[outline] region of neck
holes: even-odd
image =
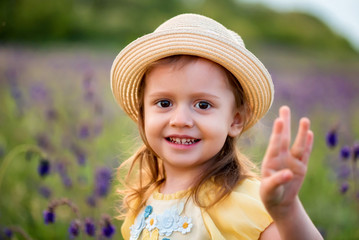
[[[199,172],[195,170],[187,170],[189,169],[182,171],[177,169],[165,168],[166,170],[166,179],[160,189],[161,193],[167,194],[176,193],[176,192],[186,190],[193,186],[194,182],[197,180],[197,176],[199,176]]]

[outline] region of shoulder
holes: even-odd
[[[230,194],[212,208],[217,209],[223,211],[240,211],[247,215],[256,215],[257,211],[262,212],[266,214],[265,208],[261,200],[259,192],[260,185],[260,181],[256,179],[247,178],[239,182],[237,186],[233,190]]]
[[[259,207],[263,206],[261,200],[259,192],[260,186],[260,180],[253,178],[247,178],[240,181],[233,189],[229,195],[224,198],[214,205],[214,208],[222,208],[230,204],[237,203],[246,204],[244,205],[251,204],[259,204],[258,208]],[[217,193],[218,189],[212,181],[211,183],[206,185],[205,192],[209,202]]]
[[[259,197],[260,180],[253,178],[246,178],[238,183],[238,185],[234,188],[232,193],[240,193],[250,195],[258,195]]]
[[[250,179],[248,178],[241,181],[228,196],[203,213],[204,219],[206,224],[210,225],[215,224],[207,229],[211,232],[211,228],[216,227],[215,231],[222,235],[223,239],[258,239],[262,231],[266,229],[272,221],[272,220],[261,201],[259,193],[260,181],[256,179]]]

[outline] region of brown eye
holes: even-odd
[[[205,101],[201,101],[197,103],[196,103],[195,107],[203,110],[209,109],[211,106],[211,104]]]
[[[162,108],[167,108],[172,106],[172,103],[168,100],[161,100],[157,102],[156,105]]]

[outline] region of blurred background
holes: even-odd
[[[116,169],[123,160],[130,156],[140,143],[136,127],[115,103],[110,90],[110,70],[112,62],[120,50],[134,39],[152,31],[164,21],[180,13],[189,12],[203,14],[216,20],[241,35],[246,45],[267,67],[273,78],[276,93],[273,105],[266,117],[244,136],[241,142],[241,150],[259,164],[263,156],[272,124],[280,105],[289,105],[293,113],[292,122],[294,132],[300,116],[307,116],[311,119],[315,140],[307,177],[300,193],[303,204],[311,218],[326,239],[359,239],[359,182],[358,178],[359,138],[359,90],[358,19],[354,11],[359,9],[358,2],[354,0],[308,1],[250,0],[67,0],[55,1],[28,0],[1,0],[0,8],[0,239],[66,239],[70,238],[93,239],[121,239],[120,228],[121,222],[115,219],[120,202],[115,190],[119,183],[116,176]]]

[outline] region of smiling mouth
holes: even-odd
[[[200,141],[200,139],[188,138],[181,138],[167,137],[166,140],[172,143],[177,144],[189,145],[194,144]]]

